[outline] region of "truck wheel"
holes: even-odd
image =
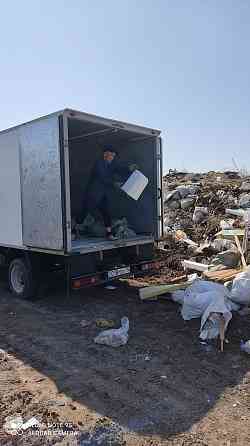
[[[33,296],[35,289],[34,284],[34,280],[30,269],[24,259],[16,258],[10,263],[9,268],[9,286],[12,293],[16,296],[25,299],[27,299]]]

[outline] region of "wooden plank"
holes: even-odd
[[[237,274],[241,270],[233,268],[235,269],[228,269],[217,271],[206,271],[202,274],[205,276],[212,279],[215,278],[222,278],[228,276],[228,275]]]
[[[242,272],[242,269],[226,269],[228,270],[216,271],[212,271],[204,272],[203,275],[204,278],[215,281],[216,282],[225,282],[234,278],[238,273]]]
[[[192,284],[194,279],[193,278],[189,280],[188,281],[176,284],[172,284],[160,285],[146,287],[139,290],[139,295],[141,300],[151,299],[158,296],[178,290],[187,288],[188,286]]]
[[[227,237],[233,237],[237,236],[240,237],[244,237],[245,231],[245,229],[235,228],[237,229],[223,229],[221,232],[222,236],[226,238]]]
[[[246,268],[247,268],[247,264],[242,250],[238,236],[236,236],[234,237],[235,241],[235,242],[239,252],[240,252],[242,263],[243,267]]]

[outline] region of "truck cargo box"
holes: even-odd
[[[1,132],[0,133],[0,152],[1,156],[0,171],[0,245],[9,247],[67,255],[77,253],[84,253],[114,249],[126,246],[151,243],[162,235],[162,220],[161,165],[162,161],[160,131],[87,114],[69,109],[66,109]],[[85,237],[72,241],[71,232],[72,217],[81,209],[83,198],[92,168],[95,162],[101,155],[103,144],[112,144],[118,149],[120,160],[126,163],[135,163],[149,180],[149,184],[138,201],[133,200],[119,190],[112,191],[112,216],[115,220],[125,216],[136,234],[133,238],[113,241],[97,237]]]

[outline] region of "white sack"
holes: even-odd
[[[243,272],[238,274],[233,281],[233,282],[231,290],[231,297],[232,301],[236,302],[236,303],[244,305],[250,304],[250,268],[247,268],[247,270]]]
[[[184,320],[188,320],[201,317],[200,337],[203,339],[209,339],[216,338],[219,334],[219,320],[216,316],[215,313],[223,314],[225,322],[225,331],[228,325],[228,324],[232,317],[231,309],[235,309],[234,303],[229,300],[230,295],[230,291],[223,285],[203,280],[197,279],[192,285],[185,290],[182,290],[172,293],[172,299],[177,302],[182,304],[182,309],[181,313]]]
[[[99,333],[99,334],[94,340],[94,342],[98,344],[102,344],[114,347],[118,347],[126,344],[128,340],[129,323],[129,319],[127,317],[123,317],[121,320],[121,327],[118,329],[113,329],[105,330]]]

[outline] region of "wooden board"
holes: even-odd
[[[237,229],[225,229],[220,232],[221,233],[223,237],[227,238],[228,237],[233,237],[237,236],[240,237],[244,237],[245,231],[245,229],[239,229],[235,228]]]
[[[242,269],[225,269],[227,270],[215,271],[206,271],[203,273],[203,277],[207,279],[212,280],[216,282],[222,282],[222,283],[235,278],[238,273],[242,272]]]

